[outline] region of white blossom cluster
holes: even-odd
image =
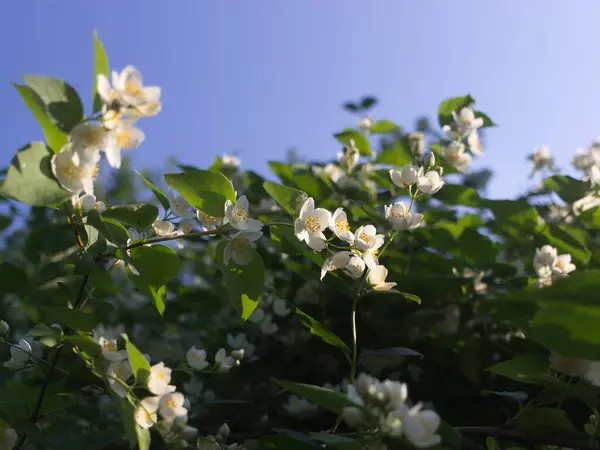
[[[533,264],[538,278],[538,286],[543,287],[551,285],[553,279],[565,277],[577,268],[571,261],[571,254],[564,254],[558,255],[558,252],[556,248],[549,245],[545,245],[535,251],[536,253],[533,260]]]
[[[221,348],[215,353],[214,360],[214,370],[221,372],[228,372],[231,368],[239,365],[245,354],[245,350],[242,348],[238,348],[234,350],[229,354],[225,348]],[[207,352],[203,349],[197,349],[194,345],[186,352],[186,362],[191,368],[198,371],[203,371],[211,365],[207,360]]]
[[[127,66],[121,73],[112,72],[112,86],[103,74],[99,74],[97,80],[97,90],[102,103],[101,116],[87,119],[73,128],[65,145],[51,160],[52,172],[62,187],[76,195],[81,193],[94,194],[93,183],[98,171],[97,166],[100,160],[100,152],[104,153],[110,166],[118,169],[121,165],[121,150],[136,148],[144,141],[144,133],[134,125],[139,118],[157,115],[161,108],[160,98],[161,90],[156,86],[144,86],[141,74],[132,66]],[[99,118],[100,123],[91,122]]]
[[[421,404],[417,404],[411,407],[407,405],[408,392],[406,384],[390,380],[380,381],[366,374],[360,374],[355,383],[348,386],[346,396],[355,406],[345,407],[342,411],[342,417],[351,427],[374,430],[379,434],[395,438],[405,436],[412,445],[418,448],[427,448],[441,443],[441,438],[437,431],[441,422],[438,414],[431,410],[423,410]]]
[[[442,153],[447,163],[461,172],[465,173],[469,171],[472,161],[472,155],[483,155],[482,148],[479,138],[478,129],[484,125],[484,120],[480,117],[476,117],[474,112],[470,106],[462,108],[458,113],[452,111],[453,121],[450,125],[445,125],[442,129],[448,141],[443,148]]]

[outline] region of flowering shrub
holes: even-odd
[[[160,449],[343,449],[552,447],[595,448],[599,444],[598,397],[600,382],[600,317],[597,231],[600,227],[600,144],[576,153],[573,162],[583,179],[560,175],[547,146],[531,154],[532,176],[546,175],[534,189],[514,200],[485,199],[485,174],[471,173],[472,157],[485,157],[479,134],[494,124],[469,95],[446,99],[439,105],[438,129],[421,120],[418,131],[406,133],[391,121],[362,116],[376,103],[372,97],[344,106],[362,117],[355,126],[334,134],[342,151],[330,163],[269,162],[280,184],[243,169],[237,156],[223,155],[206,170],[183,165],[163,176],[131,171],[127,151],[142,145],[146,135],[139,127],[161,111],[161,89],[147,85],[133,65],[111,73],[101,42],[95,37],[95,90],[88,116],[76,90],[60,79],[28,74],[15,87],[43,130],[46,142],[31,142],[17,152],[0,185],[4,242],[1,275],[0,449]],[[111,177],[97,178],[104,159]]]

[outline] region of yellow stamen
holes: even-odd
[[[239,254],[247,252],[251,247],[249,242],[248,239],[239,237],[232,241],[232,248],[234,252]]]
[[[119,148],[127,148],[131,145],[132,139],[130,132],[126,129],[122,129],[117,133],[116,138],[116,143]]]
[[[341,233],[342,232],[346,232],[350,230],[350,226],[348,222],[348,221],[341,219],[338,218],[335,223],[336,230]]]
[[[317,216],[310,216],[306,219],[305,224],[305,228],[312,232],[316,232],[320,230],[320,225],[319,220]]]
[[[246,222],[248,219],[249,215],[247,210],[243,208],[238,208],[233,210],[233,217],[239,222]]]

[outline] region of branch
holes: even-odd
[[[578,449],[589,450],[594,450],[599,448],[597,440],[591,439],[584,439],[576,437],[559,436],[551,433],[545,434],[540,434],[536,435],[523,433],[517,430],[490,426],[464,426],[462,427],[455,427],[456,432],[469,436],[483,436],[510,439],[526,443],[540,445],[548,445]]]

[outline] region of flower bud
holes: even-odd
[[[7,337],[10,333],[10,328],[8,324],[4,320],[0,320],[0,337]]]
[[[226,423],[224,423],[219,429],[217,433],[217,437],[218,437],[220,441],[226,441],[230,434],[230,429]]]
[[[231,356],[237,361],[239,361],[243,359],[245,351],[244,349],[240,349],[238,350],[234,350],[231,352]]]
[[[409,143],[409,147],[413,155],[423,155],[425,148],[425,138],[423,132],[417,131],[419,132],[413,132],[409,133],[407,137]]]
[[[430,168],[434,166],[436,161],[435,160],[435,156],[433,152],[430,152],[424,157],[423,162],[426,167]]]

